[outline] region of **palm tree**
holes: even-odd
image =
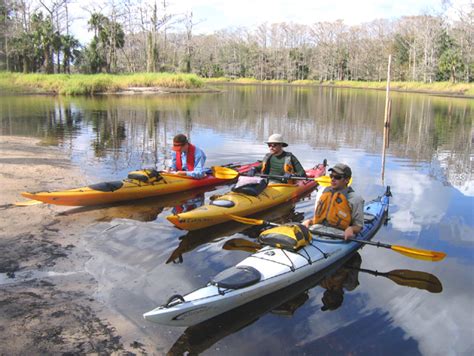
[[[70,73],[70,65],[73,60],[79,55],[79,51],[80,45],[79,41],[71,35],[62,35],[61,38],[63,58],[63,69],[64,73]]]

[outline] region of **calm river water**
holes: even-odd
[[[357,273],[347,267],[329,276],[320,276],[196,327],[174,328],[151,324],[142,319],[142,313],[164,302],[171,294],[188,292],[206,283],[213,275],[243,259],[249,252],[223,250],[222,246],[229,238],[255,236],[256,230],[233,223],[200,233],[187,233],[173,227],[166,219],[176,201],[204,196],[207,202],[210,195],[229,190],[226,186],[211,191],[137,203],[108,211],[111,221],[94,222],[84,237],[84,243],[94,257],[87,266],[99,281],[99,296],[124,317],[134,322],[137,328],[130,332],[156,340],[157,353],[183,354],[187,352],[214,355],[285,355],[382,354],[465,355],[474,353],[473,266],[474,252],[473,100],[410,94],[392,93],[392,118],[390,142],[386,157],[384,182],[381,176],[385,92],[376,91],[268,86],[225,86],[219,94],[154,96],[107,96],[92,98],[74,98],[39,96],[0,97],[0,135],[19,135],[40,138],[44,144],[57,145],[69,153],[72,161],[91,183],[120,179],[133,169],[154,166],[161,169],[170,156],[168,149],[173,136],[180,132],[187,134],[193,143],[205,150],[209,166],[233,162],[250,162],[262,158],[268,149],[262,142],[272,133],[282,133],[289,144],[288,149],[308,168],[327,158],[329,166],[341,161],[350,164],[354,173],[353,187],[368,200],[383,193],[383,184],[391,186],[393,194],[389,223],[379,231],[374,240],[395,244],[447,252],[445,261],[435,263],[411,259],[389,250],[365,247],[353,262],[368,271]],[[312,196],[272,211],[267,217],[276,221],[298,220],[312,215],[314,192]],[[427,272],[440,282],[431,287],[416,280],[397,280],[394,276],[400,270]]]

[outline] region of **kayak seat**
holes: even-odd
[[[215,199],[217,200],[212,200],[210,203],[210,205],[213,205],[221,207],[229,208],[234,206],[235,204],[234,202],[227,200],[221,200]]]
[[[235,266],[227,269],[218,274],[214,278],[210,283],[219,287],[219,288],[234,289],[238,289],[246,287],[252,285],[256,283],[261,280],[261,275],[259,271],[252,267],[248,266],[241,266],[235,267]]]
[[[267,186],[267,180],[259,177],[252,177],[240,176],[238,182],[231,189],[233,192],[240,193],[252,196],[258,196]]]
[[[123,182],[121,181],[113,181],[109,182],[103,182],[87,186],[91,189],[104,192],[112,192],[119,189],[123,186]]]

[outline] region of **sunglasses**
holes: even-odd
[[[344,176],[340,175],[331,174],[330,177],[332,179],[336,180],[340,180],[344,178]]]
[[[267,143],[268,147],[277,147],[281,145],[282,144],[276,143],[268,143],[268,145]]]
[[[184,143],[182,144],[178,143],[177,145],[177,143],[173,143],[173,146],[176,147],[181,147],[185,145]]]

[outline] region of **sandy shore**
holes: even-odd
[[[81,232],[91,224],[90,216],[61,215],[64,208],[42,204],[20,207],[11,204],[24,199],[20,196],[21,191],[51,190],[84,185],[84,181],[64,154],[56,148],[41,146],[35,139],[0,136],[0,181],[1,185],[0,204],[0,351],[0,355],[69,354],[152,354],[142,340],[130,340],[119,333],[127,328],[126,321],[120,320],[101,302],[93,298],[98,282],[83,268],[90,257],[87,251],[80,247]]]

